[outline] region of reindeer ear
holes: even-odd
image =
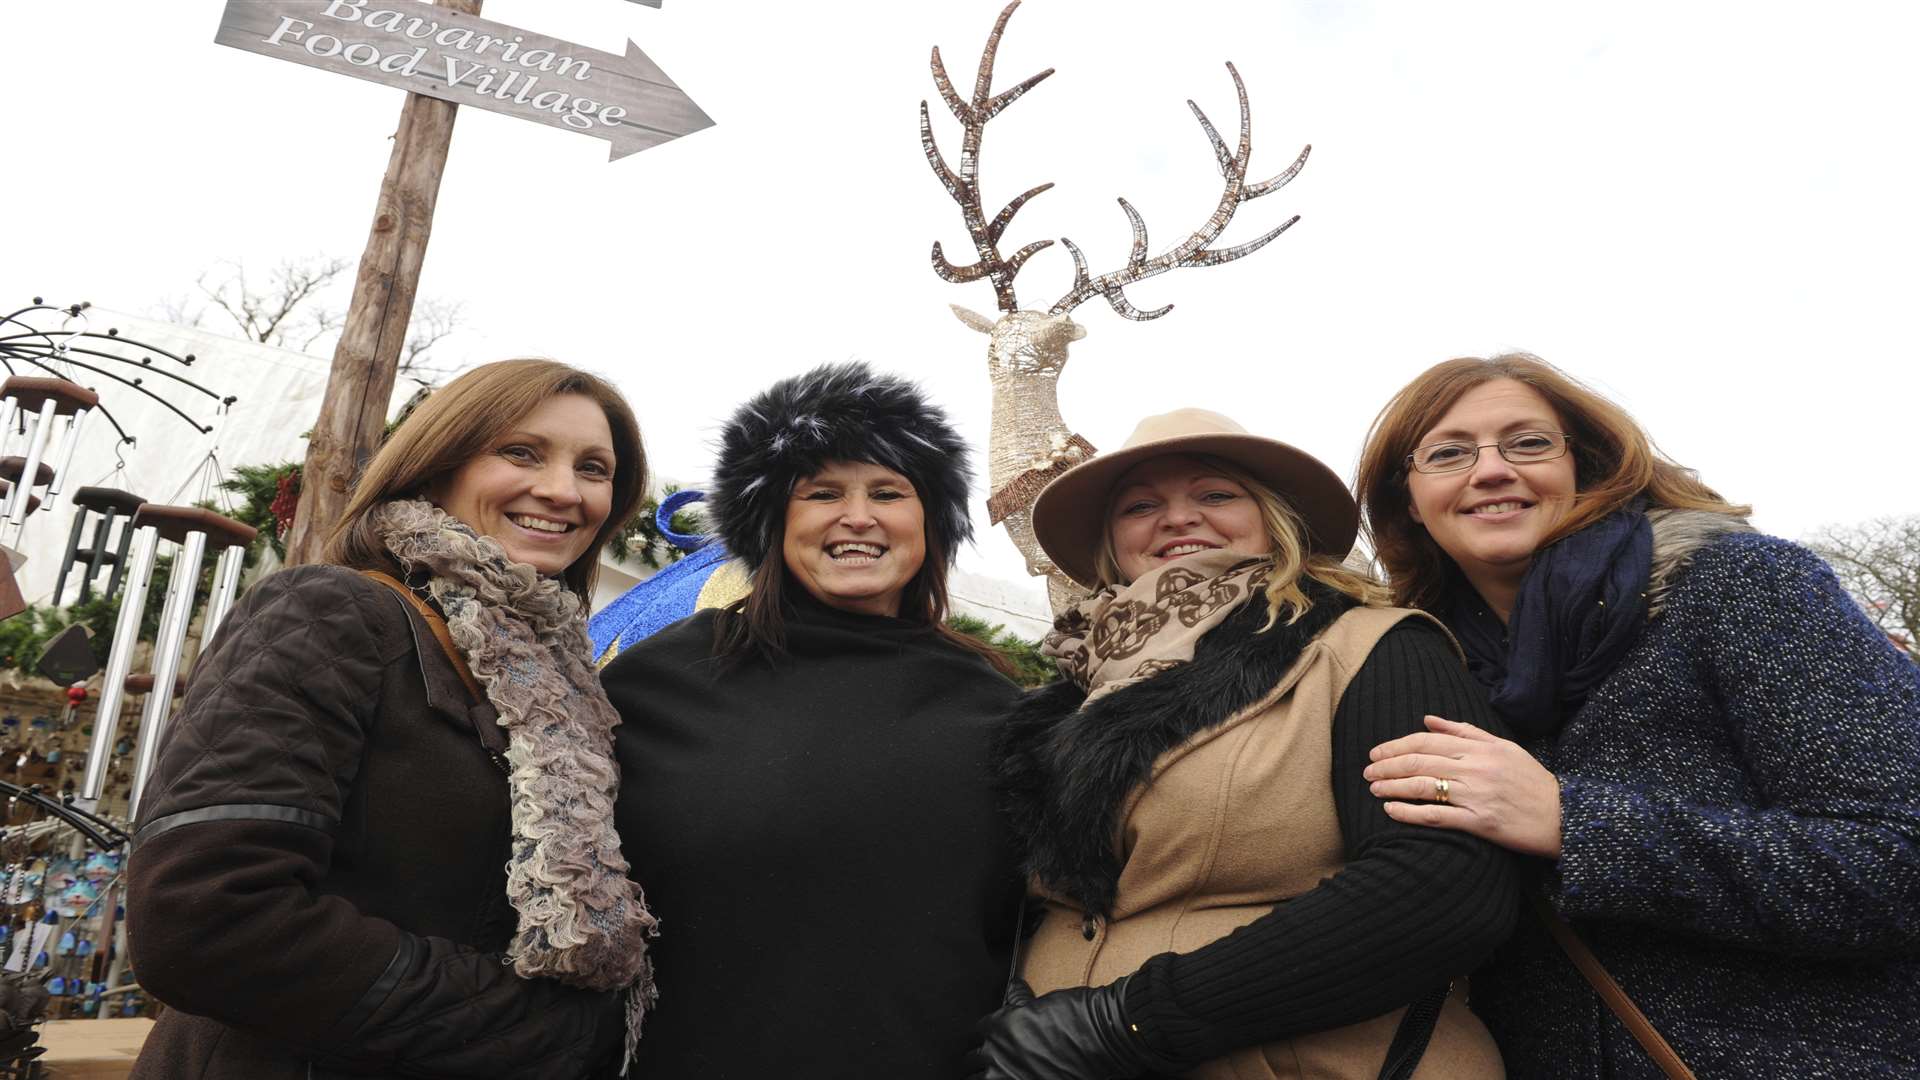
[[[979,332],[990,335],[993,331],[995,323],[983,316],[959,305],[949,305],[951,309],[959,320],[969,327]]]
[[[1053,317],[1049,320],[1050,324],[1064,327],[1067,341],[1077,341],[1085,337],[1086,331],[1082,325],[1072,321],[1069,313],[1062,313]]]

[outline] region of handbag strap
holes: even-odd
[[[422,617],[474,700],[479,703],[489,700],[452,640],[449,629],[443,616],[402,581],[384,572],[362,569],[361,573],[368,578],[387,586],[407,601]]]
[[[1695,1075],[1614,979],[1591,950],[1566,921],[1541,896],[1532,897],[1535,910],[1551,934],[1602,1000],[1669,1080],[1696,1080]]]
[[[1377,1080],[1409,1080],[1417,1068],[1427,1048],[1452,988],[1449,981],[1412,1002],[1406,1009],[1391,1041]]]

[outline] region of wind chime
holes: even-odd
[[[44,487],[47,502],[58,496],[89,413],[98,405],[98,394],[67,379],[9,375],[0,385],[0,462],[0,472],[11,484],[2,515],[5,525],[11,532],[10,541],[16,545],[24,530],[25,519],[30,509],[32,487]],[[17,458],[5,456],[13,447],[13,434],[16,417],[22,421],[25,455]],[[46,464],[57,453],[62,463],[56,468]],[[64,433],[56,438],[56,427],[65,419]]]
[[[134,512],[131,563],[123,590],[112,650],[108,656],[81,798],[96,804],[105,790],[106,769],[124,696],[130,691],[146,693],[126,814],[132,821],[152,771],[180,682],[181,660],[197,599],[201,565],[209,548],[219,550],[200,639],[209,641],[231,607],[237,592],[245,550],[257,533],[252,527],[200,507],[148,504]],[[175,553],[153,649],[151,671],[146,679],[130,674],[160,541],[174,544]]]
[[[953,311],[968,327],[989,335],[988,367],[993,390],[989,456],[989,521],[1004,526],[1025,558],[1028,574],[1048,578],[1050,602],[1057,614],[1076,601],[1079,588],[1051,563],[1033,535],[1028,512],[1045,484],[1095,454],[1094,446],[1068,426],[1058,411],[1057,384],[1071,343],[1085,336],[1085,329],[1068,317],[1077,306],[1098,295],[1127,320],[1146,321],[1168,314],[1173,304],[1142,311],[1127,300],[1124,287],[1176,268],[1212,266],[1236,260],[1267,245],[1299,220],[1297,214],[1254,240],[1230,247],[1212,247],[1240,204],[1270,194],[1290,182],[1304,166],[1312,147],[1305,147],[1289,167],[1265,181],[1248,181],[1251,146],[1249,103],[1244,83],[1231,62],[1226,65],[1237,93],[1240,121],[1237,146],[1231,149],[1197,104],[1187,102],[1212,146],[1224,185],[1212,214],[1184,240],[1151,257],[1145,220],[1125,198],[1117,199],[1132,229],[1132,247],[1125,266],[1094,276],[1079,246],[1062,237],[1075,265],[1074,285],[1045,311],[1020,309],[1013,280],[1032,255],[1054,244],[1052,239],[1034,241],[1003,257],[1000,242],[1015,214],[1031,199],[1054,186],[1048,181],[1017,195],[990,219],[984,211],[978,165],[985,123],[1055,71],[1050,68],[994,95],[990,90],[1000,37],[1021,0],[1014,0],[1001,11],[983,49],[971,98],[961,98],[951,82],[936,46],[931,53],[931,73],[938,92],[963,129],[959,168],[950,167],[935,142],[926,100],[920,105],[920,131],[924,152],[937,177],[961,209],[978,260],[959,267],[948,261],[938,241],[931,248],[932,269],[944,280],[958,284],[987,279],[994,288],[1001,316],[993,320],[954,304]]]
[[[124,930],[118,923],[120,874],[131,820],[172,713],[207,554],[217,552],[200,638],[207,641],[232,606],[253,528],[202,506],[155,504],[125,489],[97,484],[71,490],[74,517],[51,600],[60,606],[74,583],[74,603],[100,596],[120,599],[114,637],[105,665],[79,789],[56,799],[38,785],[0,784],[9,813],[0,827],[0,958],[0,1071],[7,1067],[6,1026],[36,1000],[53,1003],[53,1014],[106,1015],[133,1009],[137,996],[121,985],[125,961]],[[0,388],[0,478],[10,483],[0,507],[0,540],[17,547],[34,510],[50,506],[62,492],[88,418],[96,414],[110,424],[121,448],[136,444],[82,378],[130,389],[158,402],[204,435],[215,435],[217,424],[201,422],[155,387],[183,390],[213,400],[223,418],[234,403],[170,368],[189,368],[195,360],[109,331],[99,335],[88,330],[85,303],[59,308],[35,302],[0,318],[0,364],[9,374]],[[70,723],[97,666],[78,626],[49,644],[38,670],[71,688],[61,725]],[[147,600],[163,542],[173,548],[173,562],[147,672],[134,672]],[[175,498],[201,477],[201,502],[210,501],[220,474],[215,444]],[[129,696],[144,696],[137,728],[123,734],[120,715]],[[117,775],[129,783],[125,806],[107,797]],[[58,330],[35,325],[48,312],[63,316]],[[113,766],[134,756],[131,773]],[[124,473],[123,457],[111,475]]]
[[[58,495],[88,415],[98,404],[98,394],[67,379],[10,375],[0,382],[0,477],[7,485],[4,502],[0,504],[0,545],[5,547],[4,585],[0,585],[0,618],[14,616],[27,606],[12,576],[18,562],[15,551],[25,530],[27,516]],[[57,454],[61,462],[57,469],[47,462]],[[33,493],[36,488],[44,489],[45,499]],[[14,439],[17,421],[22,439]]]

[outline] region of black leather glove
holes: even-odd
[[[1035,997],[1025,983],[1016,979],[1008,993],[1006,1005],[979,1023],[983,1043],[968,1056],[969,1080],[1104,1080],[1139,1077],[1152,1071],[1176,1072],[1179,1067],[1156,1056],[1124,1018],[1123,999],[1126,977],[1107,987],[1066,989]]]

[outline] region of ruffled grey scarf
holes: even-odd
[[[444,613],[452,639],[493,705],[507,734],[512,837],[506,892],[519,921],[506,955],[518,975],[544,976],[593,990],[629,989],[629,1053],[645,1008],[656,996],[645,939],[658,933],[639,886],[629,879],[612,818],[619,774],[613,755],[613,728],[620,722],[589,663],[591,652],[581,600],[564,582],[508,559],[502,547],[426,501],[387,501],[371,513],[388,549],[414,580],[427,575],[426,591]]]

